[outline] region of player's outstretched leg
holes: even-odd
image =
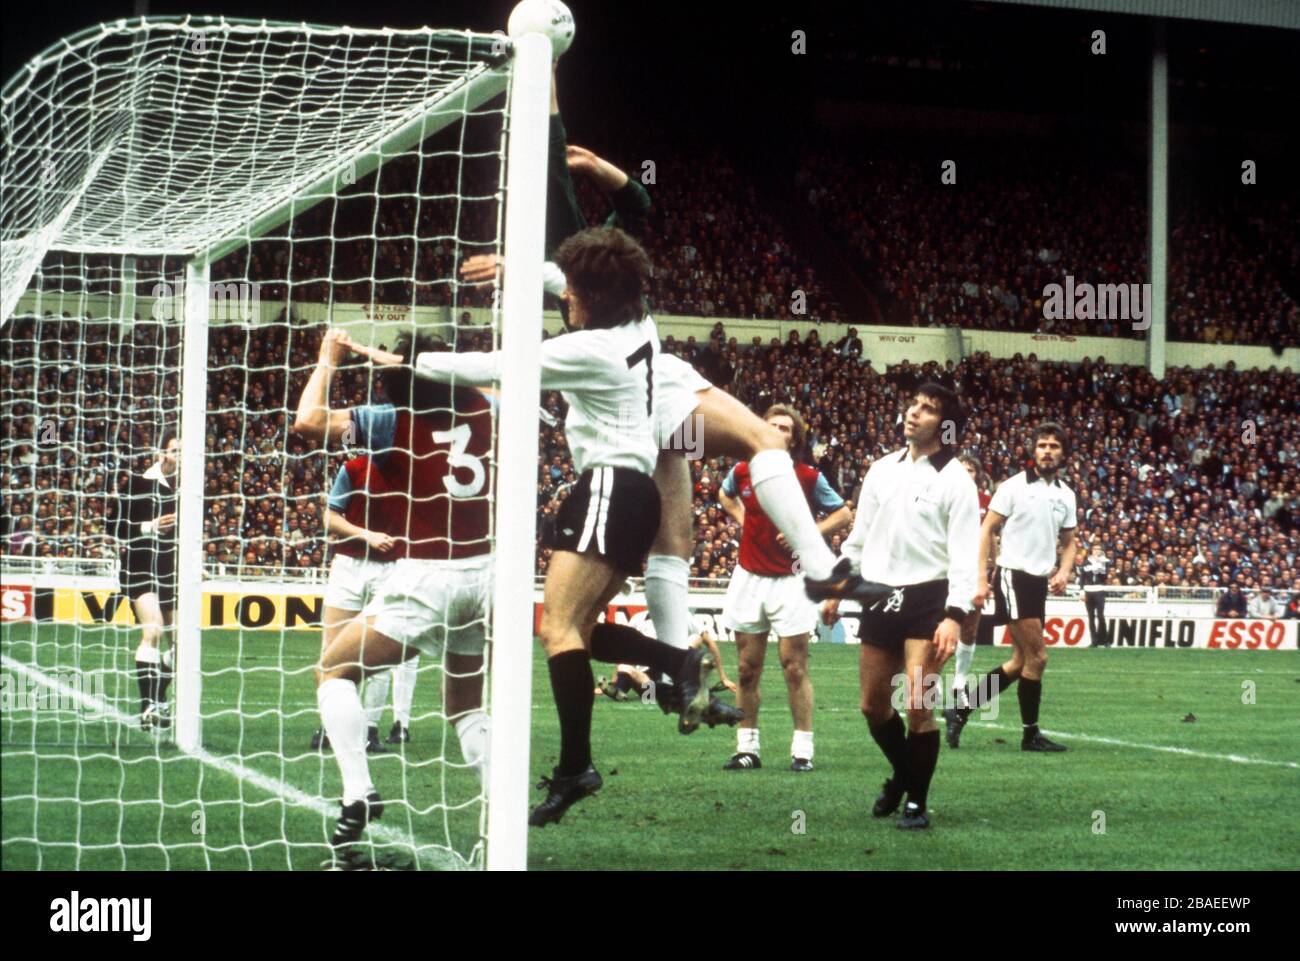
[[[685,734],[693,732],[702,721],[711,701],[708,678],[715,666],[711,655],[701,647],[681,650],[649,637],[628,626],[604,623],[595,625],[591,632],[591,658],[610,663],[644,664],[652,671],[662,672],[672,678],[679,715],[679,731]]]

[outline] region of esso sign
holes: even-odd
[[[1209,649],[1230,648],[1258,649],[1262,646],[1268,649],[1277,649],[1284,641],[1287,629],[1282,621],[1245,620],[1225,621],[1217,620],[1213,622],[1207,645]]]
[[[0,587],[0,621],[8,622],[13,621],[30,620],[32,615],[32,595],[30,586],[6,586]]]

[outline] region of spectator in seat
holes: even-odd
[[[1283,605],[1274,598],[1270,589],[1264,586],[1250,601],[1248,605],[1248,613],[1250,617],[1275,620],[1281,618],[1284,612]]]
[[[1233,584],[1228,589],[1219,599],[1216,610],[1216,616],[1221,617],[1243,618],[1247,616],[1247,605],[1246,600],[1238,584]]]

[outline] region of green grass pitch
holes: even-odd
[[[531,833],[532,869],[1295,869],[1300,836],[1294,813],[1300,790],[1300,654],[1295,652],[1088,650],[1053,653],[1044,688],[1043,724],[1071,749],[1063,755],[1024,755],[1018,748],[1019,717],[1013,689],[995,719],[973,720],[958,751],[943,749],[931,793],[932,831],[907,834],[868,814],[886,767],[858,711],[856,647],[814,646],[816,771],[804,775],[788,771],[791,723],[775,659],[763,677],[763,770],[725,773],[720,766],[735,748],[730,729],[702,729],[687,739],[652,705],[595,703],[594,755],[606,782],[602,793],[573,807],[561,824]],[[212,631],[204,638],[206,765],[119,723],[13,702],[15,671],[6,663],[8,702],[1,723],[4,869],[316,869],[324,857],[340,782],[333,759],[305,746],[317,722],[311,674],[319,633]],[[469,771],[436,760],[461,761],[454,732],[430,718],[414,724],[412,745],[371,763],[376,784],[390,804],[379,846],[414,842],[431,853],[445,847],[472,861],[481,821],[477,781]],[[105,671],[107,700],[133,713],[134,685],[125,674],[134,632],[21,625],[4,628],[3,655],[52,675],[73,667]],[[559,741],[543,660],[534,655],[532,772],[549,773]],[[416,692],[416,719],[438,709],[437,673],[424,670]],[[1002,653],[981,647],[974,666],[981,673],[997,665]]]

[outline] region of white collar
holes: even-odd
[[[161,460],[153,464],[143,475],[144,478],[158,481],[165,486],[169,488],[172,486],[163,472],[161,468]]]

